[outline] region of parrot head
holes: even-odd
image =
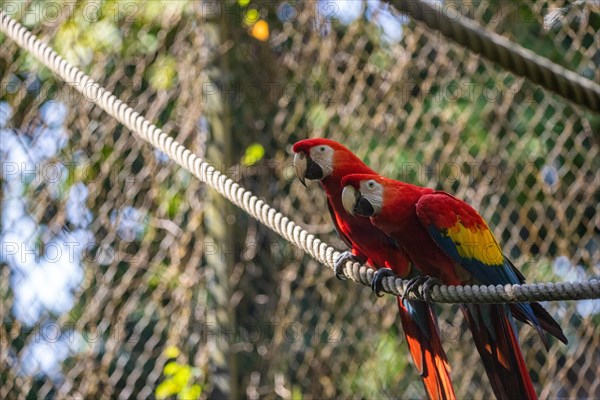
[[[358,158],[348,149],[339,143],[332,140],[319,138],[298,141],[292,148],[295,154],[294,161],[294,166],[296,174],[301,183],[306,186],[305,180],[322,180],[334,174],[341,173],[347,169],[352,168],[354,172],[369,172],[374,173]]]
[[[345,209],[349,214],[367,217],[373,217],[377,215],[381,212],[384,198],[384,192],[386,179],[378,175],[368,174],[353,174],[345,176],[342,180],[343,189],[342,194],[342,203]]]

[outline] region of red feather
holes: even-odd
[[[450,368],[449,364],[444,352],[438,332],[437,319],[433,309],[430,304],[425,304],[428,314],[428,331],[429,335],[425,334],[412,318],[412,316],[399,296],[397,300],[403,328],[409,349],[416,367],[423,380],[425,388],[430,399],[444,399],[455,398],[452,382],[449,374]]]
[[[361,189],[361,182],[374,180],[382,186],[380,213],[371,217],[371,221],[397,242],[411,261],[421,270],[449,285],[482,283],[475,276],[492,277],[496,279],[507,279],[507,283],[519,283],[523,276],[504,258],[496,241],[483,220],[472,207],[448,194],[372,175],[352,175],[344,178],[342,184],[352,186],[356,189]],[[517,335],[513,327],[511,307],[504,305],[463,305],[462,309],[482,359],[493,390],[497,397],[502,399],[513,398],[533,399],[537,398],[519,346]],[[564,336],[557,323],[535,302],[533,306],[515,304],[519,319],[532,323],[538,315],[543,318],[543,323],[536,322],[540,332],[543,327],[562,340]],[[465,239],[471,243],[460,243],[453,238]],[[486,265],[485,260],[494,260],[494,265]],[[481,271],[476,268],[489,268],[489,271]]]
[[[473,334],[474,340],[481,357],[493,390],[498,399],[536,399],[537,397],[521,352],[517,336],[512,326],[507,312],[504,305],[490,304],[461,306],[468,325]],[[484,313],[490,315],[493,328],[493,335],[483,323],[485,319]]]
[[[368,264],[375,268],[388,267],[401,277],[407,277],[411,272],[411,265],[402,250],[379,229],[373,226],[369,218],[350,216],[343,207],[341,197],[342,188],[341,181],[344,176],[355,173],[374,174],[374,172],[349,150],[337,142],[325,139],[308,139],[296,143],[293,148],[294,152],[308,152],[314,146],[326,145],[335,149],[332,173],[320,181],[327,195],[329,208],[338,233],[346,243],[350,243],[352,253],[366,260]],[[429,330],[428,334],[423,332],[409,311],[398,297],[398,304],[402,325],[413,360],[422,377],[425,388],[431,399],[455,399],[456,397],[452,386],[447,358],[441,345],[435,312],[430,304],[423,303],[426,310],[425,314],[418,317],[425,319]]]

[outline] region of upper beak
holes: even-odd
[[[358,198],[360,195],[353,186],[348,185],[343,188],[342,195],[342,203],[344,208],[350,215],[354,215],[354,208]]]
[[[374,216],[375,212],[373,207],[371,203],[358,191],[351,185],[344,186],[342,193],[342,203],[345,210],[351,215],[356,215],[364,217],[370,217]]]
[[[302,184],[306,187],[305,179],[305,175],[307,168],[307,157],[305,153],[301,151],[295,154],[293,163],[294,163],[295,172],[297,177]]]

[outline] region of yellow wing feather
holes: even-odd
[[[475,226],[467,228],[459,221],[447,231],[446,235],[455,243],[458,254],[462,257],[469,259],[475,259],[489,266],[502,266],[504,263],[504,257],[501,249],[491,231],[487,226]]]

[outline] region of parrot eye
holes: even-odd
[[[372,187],[373,189],[375,185],[374,180],[373,182],[372,180],[368,182],[368,187],[372,189]]]
[[[325,152],[325,150],[326,150],[324,146],[322,146],[319,148],[320,152]]]

